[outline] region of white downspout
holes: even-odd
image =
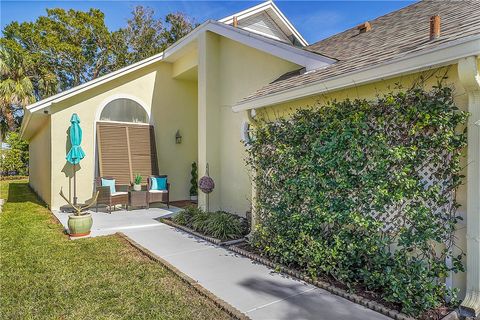
[[[460,59],[458,63],[458,75],[461,83],[467,92],[468,98],[468,111],[470,115],[468,122],[468,141],[467,189],[467,231],[466,238],[467,242],[466,257],[467,262],[466,265],[467,278],[466,283],[466,296],[460,307],[461,315],[465,317],[480,317],[480,78],[476,56],[469,57]]]

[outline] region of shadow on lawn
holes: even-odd
[[[28,202],[40,205],[45,207],[45,204],[36,194],[31,188],[28,183],[24,181],[20,182],[13,181],[9,183],[8,190],[7,202],[17,203]]]

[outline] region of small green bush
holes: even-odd
[[[173,221],[178,224],[186,226],[191,228],[192,226],[192,220],[193,216],[203,213],[204,212],[200,209],[194,206],[189,206],[184,209],[184,210],[180,212],[172,218]]]
[[[206,234],[208,221],[209,219],[210,213],[201,211],[203,212],[201,212],[192,216],[191,223],[191,228],[199,232]]]
[[[186,211],[180,211],[179,213],[172,217],[172,221],[180,225],[188,226],[190,221],[191,217]]]
[[[176,223],[182,225],[209,236],[224,240],[238,239],[247,233],[247,224],[245,219],[230,213],[222,211],[214,212],[205,212],[201,209],[191,206],[173,216],[172,220]]]
[[[206,225],[206,232],[213,237],[225,240],[238,239],[243,235],[245,230],[240,217],[234,215],[223,211],[217,211],[219,212],[211,213]]]

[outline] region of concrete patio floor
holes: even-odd
[[[88,237],[92,237],[113,234],[117,232],[122,232],[129,229],[140,229],[162,225],[164,225],[157,220],[162,217],[168,217],[182,209],[171,206],[168,208],[164,205],[157,205],[159,206],[154,206],[149,209],[136,209],[130,210],[118,209],[109,213],[107,212],[106,208],[99,208],[99,212],[92,211],[93,223],[91,233]],[[52,212],[66,229],[64,230],[68,230],[68,217],[69,213],[66,213],[56,210]]]
[[[94,224],[91,236],[111,234],[119,231],[157,255],[167,261],[221,299],[230,304],[253,319],[271,320],[289,320],[306,319],[325,320],[342,319],[359,320],[364,319],[385,320],[390,318],[321,289],[285,275],[277,273],[267,267],[242,256],[154,220],[163,216],[168,216],[181,209],[163,207],[146,210],[120,211],[111,213],[93,213]],[[54,213],[65,226],[69,214]]]

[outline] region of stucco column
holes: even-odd
[[[198,55],[199,59],[198,68],[198,172],[200,177],[205,176],[206,164],[209,163],[209,175],[215,182],[215,188],[209,196],[209,201],[210,211],[220,210],[220,192],[221,188],[219,151],[220,145],[220,114],[219,97],[220,93],[219,74],[219,40],[218,36],[210,32],[204,32],[198,35]],[[206,209],[206,196],[203,192],[199,191],[198,203],[201,208]]]
[[[459,78],[468,95],[468,111],[470,115],[468,122],[468,136],[467,195],[467,232],[466,236],[467,240],[466,265],[467,278],[466,289],[466,296],[460,308],[462,316],[471,317],[480,317],[480,76],[478,72],[477,57],[473,56],[459,60],[458,71]]]

